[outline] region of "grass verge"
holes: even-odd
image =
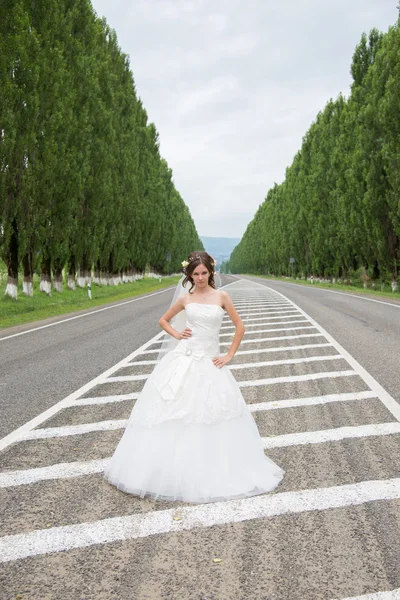
[[[39,290],[39,281],[34,281],[34,294],[32,298],[22,294],[22,283],[18,292],[18,299],[14,300],[4,295],[5,285],[0,287],[1,298],[0,303],[0,329],[38,321],[48,318],[92,308],[127,299],[175,285],[179,280],[180,276],[173,276],[160,280],[147,278],[131,283],[127,283],[116,286],[102,286],[91,284],[92,300],[89,299],[87,289],[77,288],[73,291],[65,287],[62,293],[52,290],[52,295],[48,296]]]

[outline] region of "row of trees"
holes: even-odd
[[[96,281],[132,280],[150,264],[153,272],[165,274],[180,270],[180,263],[189,251],[202,246],[189,211],[174,185],[171,170],[160,155],[158,134],[137,95],[128,58],[119,48],[115,32],[95,14],[89,0],[2,0],[0,27],[0,251],[8,270],[7,294],[16,297],[19,268],[23,271],[24,291],[32,294],[32,277],[35,272],[41,273],[41,289],[49,292],[51,278],[57,290],[62,290],[62,273],[66,270],[69,276],[69,286],[73,288],[78,270],[83,285],[94,269]]]
[[[393,289],[397,289],[400,261],[400,22],[383,34],[374,29],[368,36],[364,34],[354,53],[351,69],[353,80],[350,97],[346,99],[342,96],[328,102],[324,110],[320,112],[303,139],[302,147],[287,170],[284,182],[270,189],[265,200],[250,223],[239,245],[234,249],[228,265],[232,272],[268,273],[278,275],[290,275],[346,278],[353,270],[362,269],[366,278],[391,279]]]

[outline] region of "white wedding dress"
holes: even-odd
[[[227,365],[220,369],[214,366],[211,359],[219,354],[219,331],[225,310],[216,304],[201,304],[192,302],[186,305],[186,326],[192,328],[192,336],[179,342],[175,349],[167,353],[156,366],[146,383],[133,409],[123,436],[105,472],[106,479],[121,490],[139,496],[199,503],[251,496],[270,491],[276,487],[282,479],[284,471],[265,455],[256,424],[246,405],[238,385]]]

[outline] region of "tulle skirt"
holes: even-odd
[[[246,497],[271,491],[278,485],[285,472],[264,454],[262,442],[255,422],[246,405],[237,382],[228,368],[217,369],[213,364],[210,357],[182,353],[174,351],[165,356],[149,377],[136,403],[123,436],[105,472],[106,479],[120,490],[142,497],[149,496],[154,498],[199,503]]]

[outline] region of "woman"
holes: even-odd
[[[244,326],[228,294],[215,289],[213,258],[205,252],[196,251],[190,254],[185,264],[183,285],[191,283],[189,292],[180,296],[159,321],[162,328],[178,342],[175,348],[164,356],[149,377],[133,409],[124,434],[106,470],[105,476],[109,482],[126,492],[140,496],[199,503],[250,496],[267,492],[275,488],[283,477],[284,471],[265,455],[256,424],[246,405],[239,387],[230,370],[224,367],[232,360],[244,334]],[[219,331],[226,310],[236,329],[231,346],[225,355],[219,354]],[[180,332],[172,326],[171,320],[182,311],[186,313],[186,328]]]

